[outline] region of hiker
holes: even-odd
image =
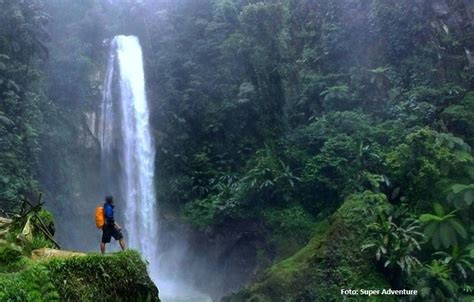
[[[105,203],[103,207],[104,216],[105,220],[105,223],[102,228],[103,233],[102,236],[102,240],[100,245],[101,253],[104,254],[105,252],[106,243],[110,243],[112,236],[115,240],[119,240],[120,245],[122,250],[125,250],[125,242],[122,235],[121,231],[121,227],[115,222],[114,217],[114,212],[113,197],[108,195],[105,199]]]

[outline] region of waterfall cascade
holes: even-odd
[[[101,122],[99,133],[101,149],[103,178],[106,192],[116,195],[119,212],[123,213],[124,223],[124,233],[129,247],[139,250],[150,263],[149,268],[150,274],[155,283],[158,277],[157,273],[158,217],[154,184],[154,166],[155,151],[153,142],[150,132],[149,113],[145,89],[145,81],[143,67],[142,51],[137,36],[116,36],[112,41],[104,87],[104,95],[101,107]]]
[[[124,224],[124,233],[129,247],[140,251],[149,264],[149,272],[153,281],[158,285],[162,301],[184,301],[209,302],[209,298],[193,290],[179,280],[173,277],[179,269],[181,248],[175,249],[176,254],[167,253],[158,255],[158,215],[154,185],[154,166],[155,151],[153,141],[150,134],[149,113],[145,89],[145,82],[143,66],[142,52],[137,36],[116,36],[112,41],[104,84],[104,93],[101,109],[100,127],[98,134],[101,146],[102,177],[105,188],[105,194],[112,194],[116,197],[118,208],[117,214],[123,214]]]

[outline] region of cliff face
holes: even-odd
[[[449,0],[437,0],[432,2],[432,8],[437,20],[438,20],[446,33],[451,33],[458,38],[464,50],[468,62],[471,75],[471,89],[474,88],[474,62],[474,39],[472,38],[474,33],[474,1],[470,0],[457,1]]]
[[[39,161],[40,169],[39,177],[40,188],[45,193],[46,207],[55,215],[58,226],[57,238],[66,249],[97,250],[99,241],[99,235],[93,221],[93,212],[96,206],[103,202],[102,183],[100,176],[100,148],[97,140],[89,130],[81,113],[71,114],[59,113],[50,119],[52,123],[48,125],[49,131],[42,136],[42,148]]]
[[[377,269],[369,254],[361,250],[361,246],[367,231],[367,226],[374,218],[367,209],[373,207],[387,207],[388,203],[384,195],[367,191],[363,193],[350,196],[334,215],[330,218],[328,223],[321,223],[310,243],[293,256],[270,267],[258,281],[234,295],[224,298],[224,302],[257,301],[261,302],[268,301],[333,301],[336,297],[340,297],[340,289],[345,288],[389,288],[388,283]]]

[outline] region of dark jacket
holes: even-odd
[[[114,220],[114,213],[113,211],[114,207],[113,205],[109,203],[105,203],[104,206],[104,211],[106,224],[110,225],[114,225],[115,221]]]

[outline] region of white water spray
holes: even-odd
[[[207,302],[211,300],[187,286],[173,276],[179,268],[179,256],[169,253],[158,256],[158,215],[154,185],[154,166],[155,151],[153,141],[150,134],[149,113],[145,89],[145,81],[143,67],[142,51],[138,39],[133,36],[116,36],[111,43],[111,47],[104,84],[104,95],[101,107],[101,122],[99,132],[101,148],[103,178],[106,189],[104,193],[116,195],[118,213],[124,213],[124,226],[127,242],[130,248],[139,250],[149,263],[149,272],[153,281],[158,285],[162,301],[184,301]]]
[[[156,282],[158,275],[157,271],[158,217],[154,184],[154,166],[155,151],[153,141],[150,134],[149,113],[145,89],[145,81],[143,68],[142,49],[136,36],[116,36],[112,41],[104,86],[104,95],[101,110],[101,127],[99,132],[102,154],[102,168],[107,192],[112,192],[119,201],[119,211],[124,213],[124,227],[129,248],[138,249],[149,263],[149,271],[152,279]]]

